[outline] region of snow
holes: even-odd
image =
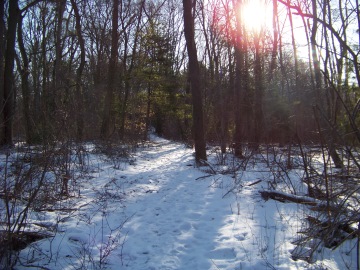
[[[233,184],[239,179],[230,174],[221,174],[209,175],[207,167],[195,168],[193,150],[179,143],[152,136],[152,143],[139,148],[129,162],[116,167],[112,162],[97,154],[91,154],[89,158],[89,177],[79,178],[81,187],[78,194],[61,203],[76,211],[68,212],[62,211],[31,215],[32,222],[51,224],[55,227],[54,236],[34,243],[20,253],[21,260],[14,269],[35,269],[39,266],[49,269],[127,269],[131,270],[160,269],[181,269],[185,270],[222,269],[356,269],[355,242],[348,241],[336,251],[324,250],[317,254],[317,262],[310,264],[301,260],[291,260],[291,253],[295,247],[293,243],[299,236],[307,207],[292,203],[282,203],[272,200],[264,201],[258,192],[268,187],[267,180],[272,177],[265,164],[254,164],[252,169],[241,173],[241,186]],[[214,164],[217,158],[210,156],[209,163]],[[253,185],[259,178],[263,181]]]

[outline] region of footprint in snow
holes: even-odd
[[[244,234],[240,234],[233,236],[239,241],[244,241],[246,239],[247,233],[242,233]]]
[[[198,220],[203,216],[199,213],[191,213],[190,215],[189,213],[189,218],[193,220]]]
[[[225,236],[223,237],[222,237],[218,240],[221,242],[230,240],[230,237]]]
[[[216,249],[210,252],[209,255],[210,258],[215,259],[221,260],[224,259],[232,259],[236,257],[236,254],[233,248],[219,248],[221,249]]]
[[[188,231],[192,228],[190,223],[187,222],[183,223],[181,226],[180,224],[179,230],[182,231]]]

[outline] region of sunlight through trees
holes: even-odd
[[[246,170],[249,155],[269,155],[269,149],[287,149],[281,154],[287,164],[268,162],[269,168],[276,163],[277,172],[284,178],[294,166],[292,153],[296,152],[301,161],[302,178],[307,190],[307,196],[323,201],[325,224],[349,225],[353,230],[351,236],[359,235],[355,217],[359,210],[349,209],[348,198],[356,201],[359,188],[360,100],[360,19],[359,0],[325,1],[321,0],[69,0],[0,0],[0,148],[8,155],[16,144],[56,150],[66,164],[57,171],[64,190],[68,190],[69,158],[72,152],[81,153],[83,148],[79,145],[72,149],[74,143],[94,141],[103,143],[108,152],[115,145],[136,145],[148,141],[152,134],[183,142],[195,151],[194,159],[199,167],[207,166],[210,173],[218,174],[207,162],[207,157],[219,149],[218,163],[225,164],[228,155],[234,156],[234,170]],[[322,168],[309,156],[308,147],[316,147]],[[266,198],[290,200],[294,197],[271,191]],[[0,189],[7,190],[7,183],[0,181]],[[46,174],[44,166],[55,161],[50,160],[40,165]],[[339,212],[349,214],[342,222]],[[292,195],[297,195],[298,189],[291,186]],[[63,145],[66,150],[60,151],[57,145]],[[238,176],[234,173],[235,185]]]

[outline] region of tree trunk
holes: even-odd
[[[263,114],[262,106],[263,100],[263,77],[262,66],[261,62],[262,58],[260,50],[260,41],[261,33],[255,39],[255,54],[254,69],[255,87],[255,91],[254,100],[255,98],[254,107],[254,141],[252,144],[252,148],[255,152],[258,150],[261,142],[262,136]]]
[[[271,60],[269,72],[268,81],[270,83],[273,77],[273,74],[276,67],[276,63],[278,48],[278,40],[279,36],[278,31],[278,4],[277,0],[272,0],[273,6],[272,22],[273,24],[273,42]]]
[[[23,17],[19,15],[18,28],[18,40],[19,50],[21,55],[22,61],[22,66],[19,60],[18,67],[20,71],[21,79],[21,85],[23,101],[23,111],[26,139],[27,143],[31,144],[34,140],[33,120],[30,111],[30,100],[29,77],[29,61],[24,44],[23,39],[23,31],[22,27],[23,25],[22,20],[23,22]]]
[[[76,79],[76,104],[78,105],[78,109],[76,117],[77,127],[77,138],[79,141],[83,139],[84,121],[84,110],[83,112],[84,101],[82,83],[82,76],[85,65],[85,44],[84,39],[82,35],[82,31],[80,15],[78,7],[75,0],[71,0],[72,8],[73,6],[76,22],[76,30],[79,43],[80,47],[80,62],[79,66],[77,70]]]
[[[322,97],[321,93],[322,87],[322,79],[320,67],[320,62],[317,55],[316,35],[318,30],[317,4],[315,0],[312,3],[313,21],[313,25],[310,39],[313,56],[313,62],[315,82],[315,89],[319,104],[321,104]],[[329,152],[329,154],[332,159],[334,163],[336,168],[343,168],[343,164],[341,159],[339,155],[336,151],[336,147],[334,143],[335,138],[333,127],[328,127],[331,129],[327,137]],[[331,115],[332,108],[332,104],[328,104],[327,113],[328,113],[329,121],[332,122],[335,120],[336,116]],[[323,121],[319,120],[321,122],[320,125],[322,127],[324,126]],[[324,12],[326,12],[326,6],[324,6]],[[329,51],[327,48],[326,52],[328,55]],[[327,70],[326,66],[324,70]],[[328,44],[325,45],[328,46]]]
[[[54,72],[53,85],[52,90],[49,94],[49,100],[48,100],[50,108],[50,115],[51,119],[56,116],[54,115],[56,108],[56,98],[62,85],[62,58],[63,48],[62,43],[63,21],[66,4],[66,0],[58,0],[56,6],[56,17],[57,15],[56,21],[55,44],[55,60],[53,74]]]
[[[194,18],[192,12],[195,7],[192,0],[183,0],[183,6],[184,28],[186,43],[189,59],[189,68],[188,73],[190,77],[190,84],[192,96],[193,110],[193,129],[195,148],[195,157],[197,162],[207,159],[206,154],[206,147],[203,122],[202,94],[202,92],[200,77],[200,70],[198,61],[197,56],[197,51],[195,42],[194,27]]]
[[[42,73],[41,84],[42,84],[40,110],[41,111],[39,115],[41,123],[41,135],[43,139],[49,137],[49,133],[50,107],[49,103],[51,94],[49,88],[50,88],[48,83],[50,75],[50,70],[48,66],[47,51],[47,24],[46,20],[47,6],[46,4],[41,10],[41,20],[42,24],[41,39],[41,61],[40,65],[42,69]]]
[[[295,80],[295,91],[296,95],[299,95],[299,89],[300,83],[299,78],[300,80],[299,73],[300,75],[299,68],[299,63],[297,53],[297,48],[296,44],[295,37],[292,12],[290,6],[290,0],[287,0],[287,14],[289,18],[289,22],[291,30],[291,41],[293,50],[294,58]],[[299,125],[303,122],[301,119],[302,115],[301,110],[302,103],[294,106],[295,124],[297,131],[297,132],[302,139],[304,136],[304,131],[303,126]]]
[[[14,112],[15,110],[15,93],[14,76],[13,72],[14,68],[15,51],[16,35],[18,19],[20,12],[18,5],[18,0],[9,1],[9,7],[8,28],[6,38],[7,43],[6,46],[5,64],[4,71],[4,78],[3,97],[4,107],[3,111],[4,117],[4,124],[3,137],[0,145],[12,145],[13,133],[12,129]]]
[[[5,39],[5,23],[4,19],[5,13],[5,0],[0,0],[0,142],[3,142],[4,138],[4,116],[3,112],[4,102],[3,96],[4,98],[4,65]]]
[[[357,16],[357,24],[358,28],[357,32],[358,36],[358,43],[359,41],[358,45],[360,46],[360,9],[358,8],[357,8],[356,12]],[[360,68],[355,68],[355,72],[357,72],[357,80],[359,86],[360,84],[360,77],[359,70]],[[356,6],[359,7],[360,6],[359,4],[359,0],[356,0]],[[356,66],[356,62],[355,64],[355,67],[358,66],[358,63]],[[357,56],[356,59],[357,61]]]
[[[110,138],[111,133],[111,126],[113,115],[112,116],[114,104],[115,78],[116,69],[118,58],[118,39],[119,41],[118,30],[119,8],[120,0],[113,0],[112,24],[111,43],[111,54],[109,63],[107,92],[106,93],[104,105],[102,121],[101,130],[100,134],[102,139]]]
[[[239,158],[243,158],[242,147],[242,140],[243,142],[242,133],[242,129],[243,119],[241,114],[242,110],[241,106],[242,102],[242,93],[243,89],[242,84],[243,63],[244,65],[243,54],[239,48],[235,48],[235,60],[236,64],[235,71],[234,99],[235,103],[235,122],[234,145],[234,152],[235,156]],[[241,46],[238,43],[237,46]]]
[[[128,54],[127,56],[128,38],[126,32],[125,34],[124,43],[125,41],[124,47],[127,49],[124,49],[123,69],[124,75],[124,96],[121,109],[120,119],[120,123],[119,136],[122,141],[125,135],[125,124],[127,115],[127,111],[128,101],[130,93],[130,81],[136,58],[136,54],[139,46],[137,46],[140,34],[140,29],[143,11],[145,4],[145,0],[141,0],[143,1],[139,5],[139,11],[134,41],[133,42],[133,47],[131,55],[131,62],[128,68],[127,63]],[[146,126],[146,128],[144,136],[146,141],[148,131]],[[126,26],[122,24],[122,31],[125,32]]]
[[[316,36],[318,27],[317,22],[317,6],[316,1],[312,1],[313,16],[314,16],[310,39],[312,54],[313,65],[315,82],[315,90],[318,97],[319,98],[320,98],[321,86],[321,74],[320,65],[317,54],[316,41]]]
[[[151,103],[151,94],[152,96],[150,82],[149,80],[147,87],[147,101],[146,112],[145,125],[144,136],[143,138],[145,141],[148,140],[148,130],[150,126],[150,121]]]
[[[236,157],[241,158],[243,157],[242,148],[242,127],[243,123],[242,110],[242,96],[244,95],[243,91],[244,91],[243,87],[244,61],[243,40],[244,36],[244,32],[242,28],[242,19],[239,14],[236,18],[236,32],[237,34],[235,40],[235,64],[236,62],[235,71],[234,95],[235,107],[235,122],[234,145],[234,153]],[[235,5],[237,10],[240,10],[242,1],[237,0]]]

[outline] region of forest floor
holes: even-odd
[[[356,269],[356,240],[346,242],[334,251],[325,248],[319,249],[312,264],[302,260],[292,260],[292,252],[296,247],[294,243],[303,227],[308,210],[306,206],[293,203],[284,203],[273,200],[264,200],[258,192],[268,189],[273,175],[268,165],[259,159],[249,162],[246,170],[226,173],[236,160],[232,159],[232,165],[218,165],[219,153],[209,151],[209,166],[195,167],[193,150],[181,144],[152,136],[151,141],[139,147],[125,162],[110,160],[96,153],[88,155],[88,172],[85,177],[77,178],[78,191],[72,191],[74,195],[59,203],[58,208],[64,210],[38,213],[32,213],[29,222],[46,224],[47,228],[54,227],[54,237],[44,239],[36,242],[21,251],[19,261],[15,269],[104,269],[131,269],[135,270],[166,269],[200,270],[209,269]],[[299,175],[293,174],[292,184],[297,186]]]

